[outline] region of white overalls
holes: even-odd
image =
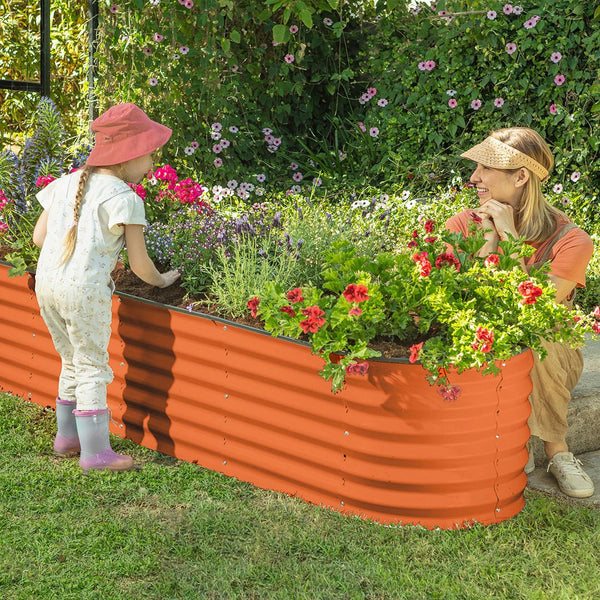
[[[80,170],[54,181],[35,196],[48,214],[47,234],[42,248],[36,271],[36,292],[41,314],[47,326],[56,349],[63,361],[59,382],[59,396],[62,400],[76,401],[78,410],[98,410],[107,408],[106,387],[114,378],[108,363],[108,345],[111,333],[111,297],[115,287],[110,277],[124,243],[124,224],[146,225],[143,201],[122,180],[109,175],[92,173],[88,179],[86,191],[81,207],[74,253],[65,265],[61,265],[65,237],[73,222],[73,208],[80,174]]]

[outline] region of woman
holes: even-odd
[[[494,131],[484,141],[460,155],[476,162],[477,166],[470,179],[477,191],[480,207],[475,211],[482,220],[476,225],[485,231],[486,242],[479,253],[483,256],[497,252],[499,241],[507,240],[509,236],[525,238],[536,250],[533,255],[521,261],[525,271],[550,261],[549,276],[556,288],[556,301],[569,304],[573,299],[575,288],[585,286],[585,271],[593,253],[593,245],[589,236],[573,224],[563,212],[549,204],[542,194],[541,183],[546,181],[554,163],[552,153],[543,138],[532,129],[516,127]],[[536,355],[532,374],[533,388],[530,398],[532,409],[529,424],[531,434],[542,438],[549,463],[549,470],[555,477],[561,490],[571,497],[581,498],[593,495],[595,485],[569,450],[565,438],[567,427],[567,406],[583,368],[582,353],[563,344],[547,342],[548,357],[542,362]],[[467,210],[449,219],[446,225],[447,229],[467,235],[473,211]],[[530,472],[535,468],[531,451],[525,471]]]

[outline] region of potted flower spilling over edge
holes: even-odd
[[[382,355],[372,346],[375,341],[389,340],[410,347],[410,363],[419,361],[427,372],[430,383],[437,383],[440,394],[447,400],[455,400],[461,392],[457,387],[449,385],[446,369],[453,368],[460,372],[474,368],[485,374],[496,374],[501,370],[494,361],[505,360],[529,348],[545,357],[542,340],[565,342],[575,347],[584,345],[586,332],[600,332],[600,308],[590,315],[579,314],[554,301],[555,290],[545,267],[527,273],[520,267],[519,258],[530,255],[535,250],[520,240],[500,241],[501,253],[478,258],[477,253],[484,243],[483,234],[472,224],[470,237],[442,230],[437,232],[434,221],[422,219],[405,251],[397,254],[382,252],[375,256],[359,256],[351,244],[339,243],[324,256],[324,282],[321,288],[308,285],[285,291],[275,280],[269,282],[247,303],[253,316],[264,320],[264,328],[272,334],[307,340],[325,362],[320,374],[332,383],[332,392],[342,389],[347,374],[365,374],[368,370],[368,359]]]

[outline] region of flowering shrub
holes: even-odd
[[[529,275],[520,268],[518,259],[534,250],[517,239],[500,243],[502,254],[480,258],[475,255],[484,242],[482,234],[475,232],[468,238],[439,229],[431,219],[425,219],[414,232],[408,248],[398,254],[381,252],[375,256],[359,256],[353,246],[341,242],[324,256],[324,283],[319,287],[306,284],[286,290],[276,281],[269,282],[247,303],[254,317],[264,320],[264,327],[273,334],[307,340],[325,363],[320,375],[331,380],[334,392],[341,389],[348,374],[364,374],[368,369],[367,359],[382,355],[373,343],[387,339],[410,347],[410,362],[419,361],[447,399],[454,399],[459,391],[452,387],[450,370],[480,369],[484,374],[501,370],[495,362],[505,360],[529,347],[545,356],[543,340],[583,345],[585,332],[600,328],[600,310],[591,315],[572,314],[565,306],[554,303],[554,288],[544,270],[534,270]]]

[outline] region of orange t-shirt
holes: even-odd
[[[578,287],[583,287],[585,283],[585,272],[593,253],[593,243],[589,235],[580,228],[576,227],[567,232],[562,238],[555,243],[549,255],[550,265],[550,274],[568,281],[574,281]],[[469,234],[469,225],[472,220],[472,210],[466,210],[448,219],[445,228],[454,233],[461,233],[465,236]],[[551,241],[551,238],[546,241],[539,243],[529,243],[537,250],[532,256],[525,258],[525,265],[533,264],[542,257],[545,249]],[[557,224],[557,229],[567,222],[562,218]]]

